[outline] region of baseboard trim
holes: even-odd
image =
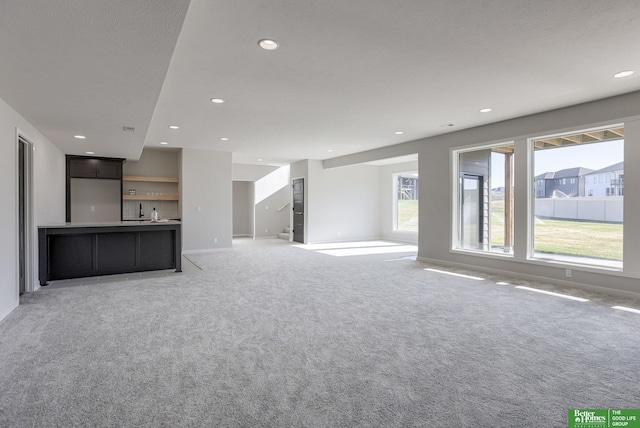
[[[16,309],[20,306],[17,303],[14,307],[10,307],[5,310],[6,311],[0,312],[0,323],[7,317]]]
[[[544,282],[566,288],[572,288],[602,294],[636,300],[640,299],[640,293],[588,284],[534,275],[477,266],[471,266],[467,264],[446,261],[422,257],[417,257],[416,260],[420,262],[449,267],[464,269],[464,270],[504,276],[508,278],[521,279],[536,282]]]

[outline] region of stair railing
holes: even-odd
[[[290,201],[288,201],[280,207],[278,208],[278,212],[279,211],[283,210],[286,206],[290,205]]]

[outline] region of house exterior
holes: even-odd
[[[581,167],[575,167],[553,172],[548,172],[535,177],[535,192],[536,198],[553,198],[572,197],[585,196],[584,175],[592,172],[593,170]]]
[[[547,192],[546,193],[547,184],[547,180],[552,180],[555,172],[547,172],[534,177],[535,183],[535,198],[546,198]]]
[[[624,162],[617,163],[585,175],[584,178],[585,196],[622,196],[624,193]]]

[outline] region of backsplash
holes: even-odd
[[[140,204],[142,204],[143,215],[142,219],[150,219],[154,206],[159,214],[159,218],[176,219],[180,218],[178,206],[178,201],[149,201],[123,200],[123,220],[136,220],[140,219],[139,213],[140,211]]]

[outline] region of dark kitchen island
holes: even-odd
[[[124,221],[104,223],[70,223],[38,226],[39,250],[39,277],[40,285],[46,285],[48,281],[84,277],[156,270],[173,269],[177,272],[181,272],[181,223],[177,221],[160,222],[140,221]]]

